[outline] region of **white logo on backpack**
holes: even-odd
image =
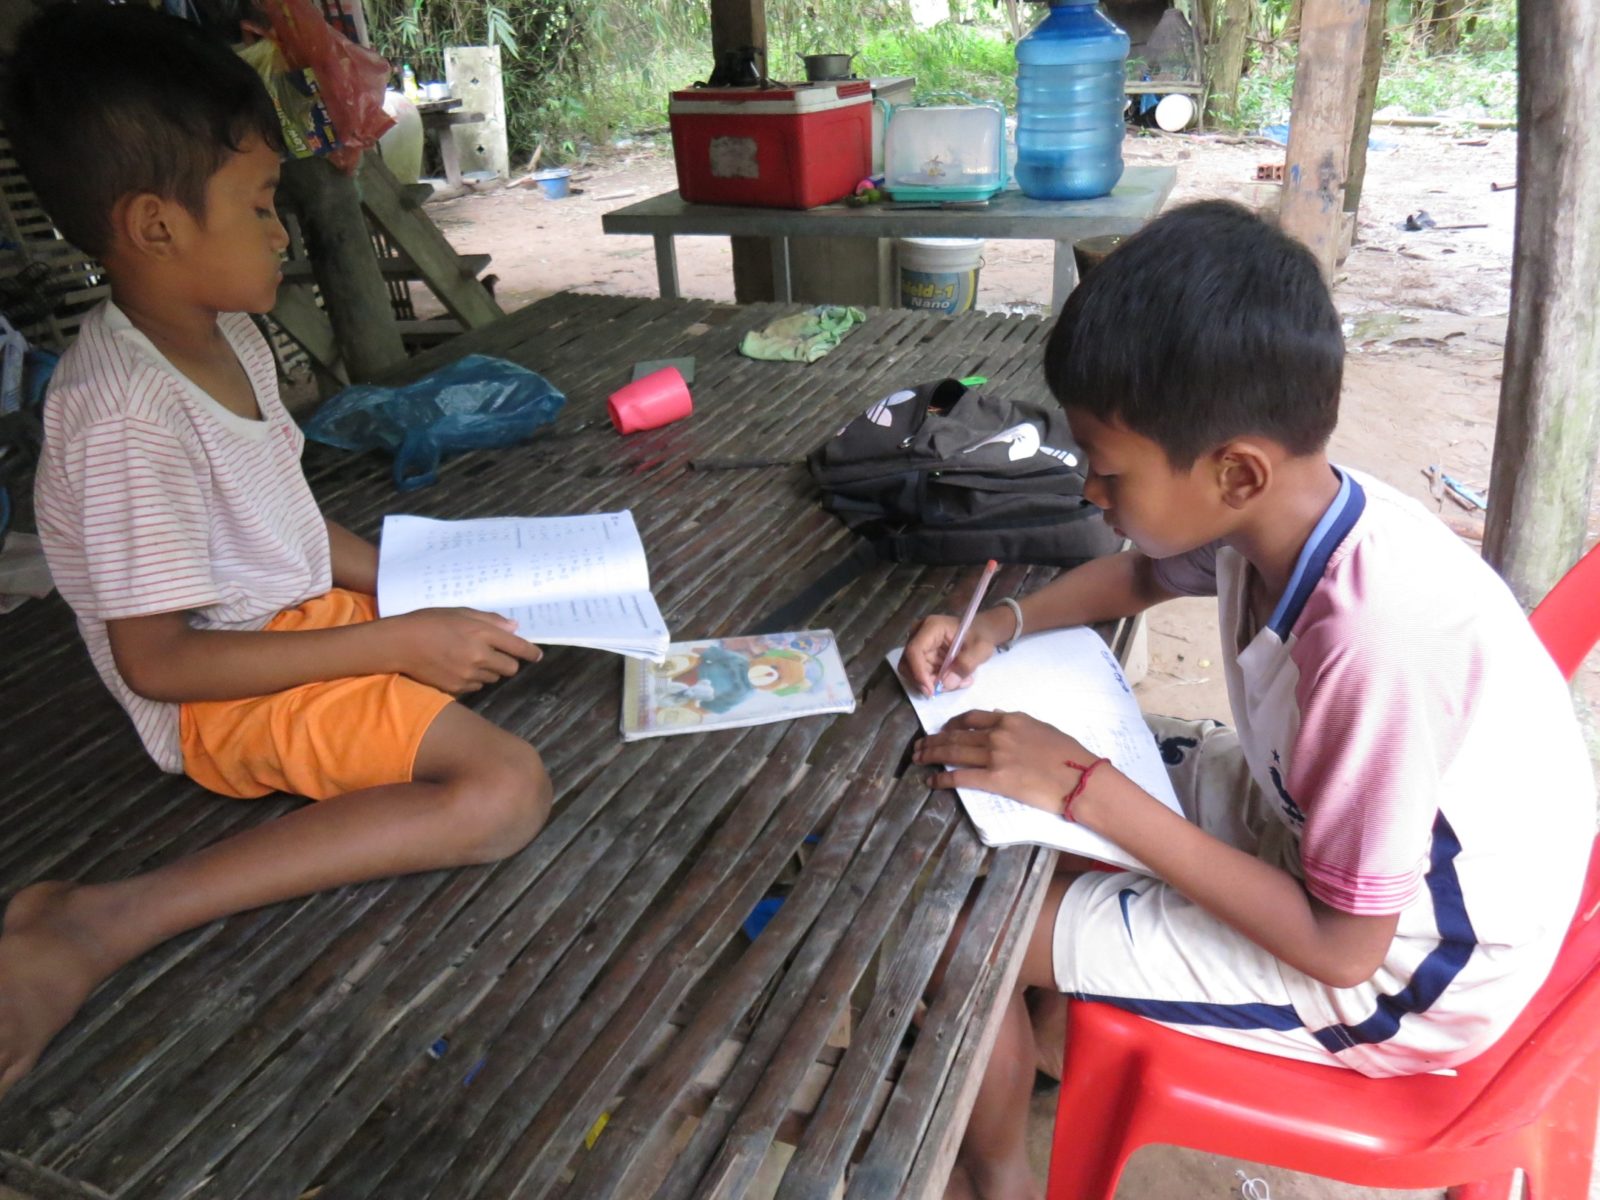
[[[970,453],[989,445],[1008,444],[1008,460],[1017,461],[1031,457],[1041,452],[1062,462],[1069,467],[1077,465],[1077,457],[1068,451],[1056,449],[1042,444],[1040,431],[1029,422],[1005,429],[965,449],[961,453]]]
[[[915,390],[899,390],[881,400],[869,408],[866,414],[869,420],[876,425],[886,427],[892,424],[894,416],[887,410],[915,398]]]

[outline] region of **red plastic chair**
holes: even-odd
[[[1172,1144],[1279,1166],[1373,1188],[1450,1187],[1451,1200],[1501,1200],[1509,1195],[1515,1168],[1525,1171],[1530,1200],[1585,1200],[1588,1194],[1600,1092],[1600,847],[1596,843],[1580,907],[1549,978],[1516,1022],[1494,1046],[1450,1076],[1420,1076],[1375,1080],[1350,1071],[1241,1050],[1180,1033],[1105,1004],[1073,1001],[1053,1143],[1048,1193],[1051,1200],[1111,1200],[1127,1157],[1146,1143]],[[1562,578],[1529,619],[1568,679],[1600,636],[1600,550],[1598,545]]]

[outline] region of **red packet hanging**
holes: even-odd
[[[270,37],[277,43],[291,67],[311,69],[338,136],[338,145],[328,157],[343,170],[353,173],[364,150],[376,145],[378,138],[395,123],[383,109],[383,97],[391,72],[390,64],[380,55],[347,39],[331,26],[308,0],[262,0],[262,7],[270,22]]]

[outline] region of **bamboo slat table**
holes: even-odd
[[[1071,244],[1089,236],[1134,233],[1161,210],[1176,183],[1176,169],[1168,166],[1130,165],[1110,195],[1090,200],[1044,201],[1031,199],[1014,190],[1004,192],[981,208],[884,204],[853,208],[840,204],[798,210],[686,203],[675,190],[603,214],[602,229],[609,234],[647,234],[653,237],[660,295],[666,299],[678,296],[675,237],[699,235],[749,236],[771,238],[774,293],[779,300],[791,299],[790,237],[943,237],[997,239],[1047,239],[1055,241],[1051,309],[1058,314],[1078,279]]]
[[[455,458],[432,490],[397,497],[385,462],[310,447],[307,470],[328,514],[372,536],[386,510],[454,517],[633,509],[651,560],[654,590],[677,637],[721,636],[786,626],[834,628],[860,702],[855,714],[624,744],[617,733],[621,664],[614,654],[563,648],[472,702],[490,718],[539,745],[558,787],[552,822],[527,849],[501,864],[358,885],[240,915],[177,938],[119,973],[98,993],[0,1109],[0,1182],[32,1197],[246,1198],[739,1197],[775,1185],[783,1199],[939,1194],[972,1099],[998,1003],[1011,984],[1054,857],[1027,847],[986,852],[947,791],[931,793],[904,757],[917,725],[882,657],[974,571],[874,565],[801,612],[792,600],[851,555],[851,537],[816,505],[803,469],[696,470],[697,459],[798,454],[851,414],[905,381],[978,372],[1015,391],[1041,391],[1039,320],[881,312],[812,367],[752,362],[733,353],[741,335],[783,309],[560,294],[408,363],[412,375],[469,350],[505,355],[542,371],[571,396],[556,426],[528,446]],[[64,606],[54,597],[0,619],[7,652],[0,668],[0,895],[37,878],[109,879],[148,868],[286,810],[293,801],[226,802],[152,768],[89,668]],[[639,358],[697,356],[696,415],[671,427],[621,440],[605,421],[603,401]],[[975,903],[959,949],[918,1026],[910,1019],[969,891]],[[761,898],[782,891],[783,906],[753,942],[740,926]],[[1007,569],[997,595],[1037,584],[1049,571]]]

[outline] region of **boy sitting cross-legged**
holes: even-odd
[[[452,701],[541,657],[503,617],[459,608],[376,620],[376,548],[321,516],[298,463],[304,440],[278,398],[272,353],[246,314],[273,307],[287,236],[273,209],[281,142],[276,114],[257,76],[225,46],[182,21],[131,5],[58,4],[24,30],[10,69],[7,121],[18,159],[63,235],[104,262],[113,297],[90,314],[52,379],[36,491],[39,527],[55,582],[74,611],[94,664],[158,765],[230,797],[255,797],[281,790],[322,800],[137,877],[103,884],[35,883],[11,899],[0,935],[0,1093],[16,1082],[95,988],[121,965],[175,934],[231,913],[356,881],[497,859],[521,849],[545,823],[552,788],[536,749]]]
[[[1337,416],[1344,353],[1339,319],[1311,254],[1237,205],[1208,202],[1173,210],[1121,246],[1073,292],[1046,348],[1046,377],[1089,461],[1085,494],[1137,548],[1075,569],[1020,601],[1020,626],[1028,631],[1117,619],[1179,595],[1216,595],[1233,725],[1152,721],[1188,820],[1173,813],[1065,732],[1018,713],[969,712],[917,747],[937,786],[971,786],[1004,794],[1080,822],[1130,851],[1154,872],[1061,874],[1049,890],[979,1094],[949,1195],[1017,1200],[1040,1195],[1023,1153],[1028,1100],[1042,1041],[1058,1064],[1065,999],[1040,1004],[1031,1025],[1024,988],[1108,1002],[1198,1036],[1383,1077],[1440,1070],[1471,1059],[1496,1040],[1540,986],[1554,959],[1580,893],[1595,826],[1593,780],[1565,684],[1503,582],[1430,513],[1374,480],[1330,463],[1325,448]],[[943,686],[958,687],[1017,631],[1018,615],[1003,606],[980,615]],[[933,616],[912,637],[902,664],[912,684],[930,692],[956,622]]]

